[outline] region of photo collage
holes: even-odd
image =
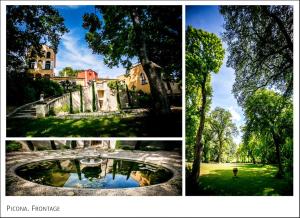
[[[241,216],[299,214],[299,100],[299,62],[293,62],[299,58],[299,1],[267,1],[202,1],[27,1],[1,1],[1,217],[28,216],[82,216],[86,212],[87,216],[148,216]],[[190,212],[180,212],[180,205]],[[251,211],[251,207],[262,208]]]

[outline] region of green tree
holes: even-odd
[[[222,46],[221,40],[214,34],[201,30],[195,29],[189,25],[186,32],[186,63],[187,85],[188,89],[194,89],[194,94],[199,96],[187,96],[187,104],[193,104],[192,100],[197,98],[198,102],[193,102],[196,107],[194,110],[199,117],[199,125],[197,125],[197,131],[194,148],[194,158],[191,177],[192,184],[196,184],[200,173],[200,164],[203,146],[203,143],[202,139],[206,113],[209,103],[211,94],[210,75],[212,72],[217,73],[221,67],[225,52]],[[201,92],[201,97],[199,97]]]
[[[257,91],[251,96],[247,99],[245,105],[245,109],[246,127],[248,132],[261,134],[264,138],[270,138],[274,148],[275,148],[276,161],[278,165],[278,177],[283,177],[282,153],[281,151],[287,141],[292,150],[292,145],[291,140],[288,140],[293,138],[293,107],[291,99],[288,99],[284,96],[273,91],[264,89]]]
[[[81,84],[80,87],[80,112],[83,112],[83,92]]]
[[[70,67],[66,67],[64,68],[60,71],[59,72],[59,76],[63,77],[67,77],[72,76],[70,77],[77,76],[78,72],[78,70],[74,70]]]
[[[138,59],[142,65],[145,72],[148,77],[153,103],[154,112],[158,114],[166,114],[170,112],[170,108],[165,87],[162,81],[162,72],[167,77],[175,72],[181,71],[181,7],[175,6],[96,6],[103,18],[103,23],[95,13],[85,14],[83,18],[84,20],[83,27],[90,31],[86,34],[86,39],[90,47],[94,52],[103,54],[105,63],[110,67],[115,66],[122,65],[129,69],[132,64],[132,61]]]
[[[116,80],[117,81],[110,81],[108,84],[108,86],[116,95],[118,107],[118,108],[120,111],[122,107],[121,106],[120,91],[123,91],[124,90],[124,86],[122,82],[121,84],[121,82]]]
[[[93,112],[97,111],[97,103],[96,100],[97,102],[96,97],[95,86],[95,82],[93,80],[92,85],[92,106]]]
[[[216,161],[221,163],[222,159],[223,161],[222,156],[225,152],[225,146],[228,145],[233,145],[232,136],[236,135],[238,133],[236,125],[233,122],[231,113],[223,108],[217,107],[211,112],[211,113],[208,120],[209,123],[213,133],[216,135],[217,152],[217,156]]]
[[[22,5],[8,5],[6,12],[6,20],[7,30],[6,32],[7,48],[6,52],[7,56],[7,73],[23,71],[26,67],[26,63],[29,47],[31,50],[31,54],[33,57],[37,55],[42,56],[41,50],[42,44],[46,44],[50,46],[57,52],[58,45],[61,38],[68,30],[65,26],[63,17],[59,15],[58,11],[51,6],[43,5],[30,6]]]
[[[270,6],[221,6],[220,11],[224,16],[225,22],[225,32],[223,36],[228,45],[229,56],[227,61],[227,65],[235,70],[235,82],[233,86],[233,92],[240,105],[244,104],[246,98],[258,89],[272,87],[279,90],[287,96],[291,96],[293,92],[293,7],[286,5]]]

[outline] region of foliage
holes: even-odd
[[[266,150],[268,154],[273,149],[275,149],[274,154],[276,162],[279,166],[279,174],[283,174],[282,161],[285,160],[289,160],[292,156],[292,151],[293,145],[292,141],[293,137],[293,107],[291,99],[289,99],[282,95],[270,90],[263,89],[257,91],[251,96],[247,100],[245,104],[245,115],[246,121],[245,132],[243,140],[245,145],[250,146],[267,146]],[[255,140],[260,141],[260,144],[253,144],[252,136],[255,136]],[[284,147],[287,157],[284,157],[282,151]]]
[[[72,114],[74,113],[73,108],[73,102],[72,98],[73,100],[72,93],[70,90],[69,97],[69,113]]]
[[[139,107],[144,108],[151,108],[152,104],[151,105],[152,99],[152,98],[150,94],[145,93],[141,90],[140,90],[135,93],[137,94],[132,96],[136,96],[138,104]]]
[[[54,108],[54,111],[55,115],[59,113],[60,112],[69,112],[70,110],[70,108],[68,104],[65,104],[60,107],[58,107]]]
[[[17,106],[25,104],[31,102],[36,101],[40,99],[40,93],[44,93],[45,98],[52,96],[59,96],[63,94],[63,88],[57,83],[46,78],[37,79],[33,79],[30,75],[26,74],[10,74],[7,78],[7,105],[13,105]]]
[[[232,116],[230,112],[222,108],[218,107],[211,112],[211,113],[208,119],[208,121],[210,128],[210,133],[214,135],[214,149],[216,152],[216,159],[214,159],[218,162],[225,162],[223,161],[227,159],[223,158],[224,153],[228,153],[232,154],[236,152],[232,150],[233,145],[234,145],[232,136],[235,136],[237,133],[237,128],[235,124],[233,122],[231,118]],[[212,138],[213,140],[213,136],[209,136]]]
[[[218,73],[222,64],[225,52],[222,46],[221,40],[214,34],[188,26],[186,33],[186,88],[186,117],[187,129],[186,133],[187,137],[187,150],[191,150],[194,144],[194,154],[193,152],[194,159],[192,172],[192,176],[195,184],[198,178],[201,156],[201,151],[203,148],[203,143],[202,139],[204,130],[205,121],[205,117],[210,105],[212,92],[211,87],[211,72]],[[192,155],[192,152],[187,152],[189,159]]]
[[[81,84],[80,87],[80,112],[83,112],[83,92]]]
[[[76,77],[79,72],[84,71],[82,70],[74,70],[74,69],[70,67],[66,67],[64,68],[60,71],[59,72],[59,76],[63,77],[67,76],[68,77]]]
[[[15,141],[6,141],[6,152],[10,152],[19,151],[21,150],[22,146],[21,144]]]
[[[181,71],[181,31],[182,27],[181,18],[181,7],[175,6],[95,6],[103,16],[103,22],[99,19],[97,15],[93,13],[83,15],[83,27],[89,31],[86,35],[86,39],[92,49],[98,53],[102,53],[105,57],[105,63],[110,67],[116,66],[120,64],[129,69],[132,65],[132,60],[139,57],[140,41],[139,35],[143,33],[143,37],[146,42],[148,57],[154,62],[165,69],[166,72],[172,73],[176,73],[178,78]],[[138,14],[142,28],[142,32],[135,32],[133,25],[132,17],[134,13]]]
[[[68,30],[65,26],[63,17],[59,15],[58,11],[51,6],[43,5],[38,5],[34,6],[30,5],[7,5],[6,15],[7,35],[6,37],[7,41],[7,69],[8,73],[12,72],[17,73],[24,71],[25,67],[29,48],[31,49],[31,54],[33,57],[37,55],[42,56],[41,52],[42,44],[46,44],[50,46],[57,52],[58,45],[61,38]]]
[[[119,81],[115,80],[116,81],[110,81],[108,82],[108,86],[116,96],[117,99],[118,109],[121,110],[121,104],[120,95],[120,91],[123,91],[124,89],[124,84]]]
[[[95,86],[95,82],[92,82],[92,108],[93,112],[97,111],[97,102],[96,95]]]
[[[170,107],[168,102],[166,90],[162,81],[162,74],[167,78],[181,78],[181,31],[182,27],[181,16],[181,7],[177,6],[96,6],[103,18],[103,23],[95,13],[87,14],[83,15],[83,27],[89,31],[86,35],[86,40],[93,51],[104,55],[104,62],[110,67],[122,65],[128,69],[132,66],[132,62],[138,59],[142,66],[148,78],[153,99],[153,105],[154,111],[158,114],[166,114],[170,112]]]
[[[260,88],[268,88],[272,87],[283,92],[286,96],[291,96],[293,92],[293,7],[288,5],[275,5],[270,6],[221,6],[220,12],[224,15],[225,23],[225,27],[224,40],[227,41],[229,54],[227,65],[235,70],[236,79],[233,87],[233,91],[240,104],[243,105],[247,97]]]

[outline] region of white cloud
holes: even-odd
[[[74,30],[63,36],[61,42],[57,56],[57,60],[55,72],[56,74],[65,67],[71,67],[74,69],[91,69],[97,72],[100,78],[116,78],[117,76],[125,73],[125,68],[115,68],[111,69],[104,65],[103,61],[103,57],[100,55],[93,54],[91,49],[88,47],[86,41],[80,40],[79,36],[75,34]]]
[[[63,5],[61,6],[55,6],[56,8],[67,9],[76,9],[80,7],[82,5]]]
[[[235,121],[239,122],[241,120],[241,116],[232,106],[227,109],[230,111],[230,112],[232,116],[233,121]]]

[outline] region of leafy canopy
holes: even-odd
[[[244,104],[247,97],[260,88],[273,88],[283,93],[287,96],[291,96],[293,92],[293,7],[286,5],[280,5],[276,6],[221,6],[220,11],[223,15],[225,20],[223,39],[227,42],[229,54],[227,65],[235,70],[236,78],[233,87],[233,92],[240,105]]]
[[[46,44],[53,48],[55,53],[57,50],[59,41],[64,33],[68,32],[68,30],[65,26],[63,17],[59,15],[58,11],[51,6],[43,5],[31,6],[19,5],[21,6],[11,5],[7,7],[6,15],[7,21],[7,60],[7,68],[9,72],[16,69],[20,69],[25,64],[28,53],[28,49],[31,49],[31,56],[39,55],[39,56],[43,55],[41,52],[42,44]]]
[[[181,31],[182,27],[181,20],[181,7],[173,6],[95,6],[100,13],[99,17],[96,13],[84,14],[83,19],[83,27],[88,30],[86,36],[86,40],[93,51],[104,55],[104,62],[110,67],[121,65],[129,69],[136,60],[141,58],[139,53],[142,46],[142,40],[145,44],[148,59],[162,67],[166,77],[180,78],[181,74]],[[133,14],[138,14],[138,21],[140,25],[141,31],[137,33],[134,28],[133,23]]]

